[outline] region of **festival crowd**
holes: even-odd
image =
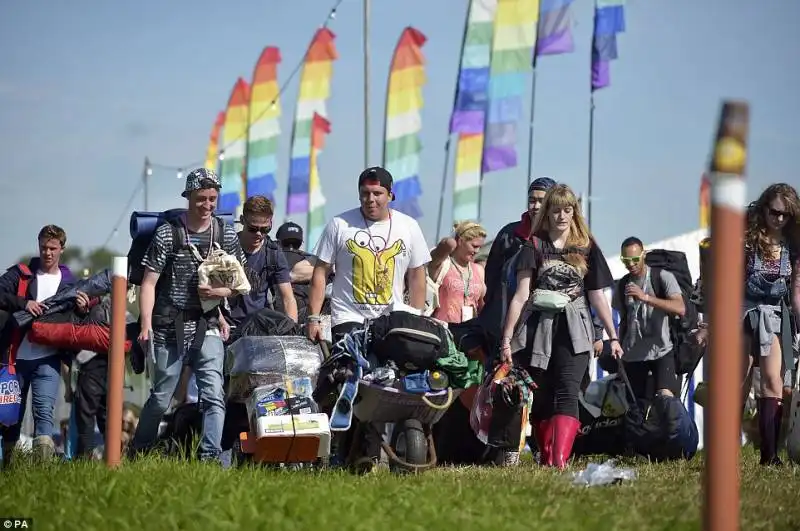
[[[536,391],[530,411],[531,443],[542,466],[566,468],[581,427],[580,398],[587,385],[590,361],[596,355],[624,373],[637,400],[679,396],[681,383],[677,351],[689,352],[694,363],[701,357],[707,341],[707,323],[702,316],[709,238],[701,243],[701,277],[693,282],[649,259],[650,252],[634,234],[619,241],[620,258],[629,273],[617,281],[585,221],[578,198],[568,185],[543,176],[528,186],[528,209],[498,232],[484,261],[480,254],[489,233],[476,221],[458,221],[450,235],[430,246],[416,220],[393,208],[393,178],[384,167],[365,169],[355,182],[360,204],[329,219],[312,254],[303,250],[303,228],[288,221],[271,237],[275,205],[264,196],[249,197],[243,205],[238,231],[215,215],[221,182],[213,171],[201,168],[188,174],[183,195],[188,204],[182,218],[158,226],[140,264],[144,268],[139,291],[138,337],[132,337],[131,365],[142,367],[149,357],[152,389],[137,418],[127,415],[129,436],[122,441],[129,459],[160,449],[165,416],[179,404],[189,401],[189,381],[197,388],[200,459],[218,461],[228,452],[239,433],[231,433],[223,367],[226,349],[247,317],[267,307],[280,312],[303,327],[308,338],[316,342],[325,340],[325,314],[330,316],[329,336],[333,343],[400,301],[453,328],[468,323],[484,331],[487,368],[506,363],[528,374]],[[68,239],[64,229],[49,224],[38,232],[38,257],[25,264],[12,265],[0,279],[0,309],[6,317],[0,338],[4,372],[18,382],[22,405],[17,418],[2,425],[3,466],[8,466],[20,451],[20,429],[29,393],[32,397],[33,430],[32,453],[45,460],[55,456],[55,407],[61,381],[71,382],[71,370],[79,371],[71,399],[77,412],[78,443],[74,458],[97,457],[96,429],[104,430],[107,387],[107,351],[76,352],[31,342],[28,329],[15,325],[12,315],[27,311],[35,320],[48,312],[47,300],[76,283],[75,275],[60,261]],[[754,367],[759,369],[758,427],[762,465],[781,464],[778,456],[785,395],[791,391],[796,328],[793,311],[799,304],[800,200],[794,188],[784,183],[769,186],[750,207],[743,245],[746,253],[745,304],[741,311],[746,350],[740,354],[743,388],[749,392]],[[199,282],[198,267],[216,252],[235,258],[245,271],[250,290],[245,294]],[[108,304],[108,297],[76,292],[71,310],[82,316]],[[674,321],[681,321],[685,334],[674,334]],[[621,318],[615,327],[613,309]]]

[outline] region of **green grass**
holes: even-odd
[[[528,462],[515,469],[481,468],[440,468],[415,476],[400,476],[382,471],[362,477],[335,471],[279,471],[251,468],[224,470],[214,465],[152,458],[129,463],[111,472],[98,463],[43,465],[20,464],[0,475],[0,516],[35,517],[34,529],[107,529],[111,531],[177,529],[268,529],[272,531],[308,529],[353,530],[517,530],[667,530],[700,529],[702,494],[702,458],[687,462],[652,464],[641,461],[624,461],[620,464],[637,468],[639,479],[627,484],[589,488],[572,486],[568,474],[541,469]],[[776,469],[759,468],[753,448],[745,448],[742,459],[741,520],[743,530],[800,530],[800,468],[789,465]]]

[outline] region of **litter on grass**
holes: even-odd
[[[615,460],[609,460],[601,464],[591,463],[582,471],[573,473],[573,484],[587,486],[587,487],[621,483],[625,481],[634,481],[637,477],[637,472],[632,469],[615,467]]]

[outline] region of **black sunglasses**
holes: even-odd
[[[769,208],[768,211],[770,215],[777,218],[782,216],[786,217],[790,216],[789,212],[779,210],[771,208]]]
[[[250,225],[246,225],[246,230],[251,233],[260,233],[263,235],[267,235],[271,230],[271,226],[261,227],[255,227]]]

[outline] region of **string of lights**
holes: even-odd
[[[153,170],[158,170],[176,172],[177,179],[182,179],[186,169],[191,169],[206,164],[204,160],[178,165],[172,165],[152,161],[146,157],[144,171],[144,178],[140,179],[127,202],[120,215],[105,241],[104,247],[108,246],[113,238],[117,235],[120,227],[139,193],[146,188],[148,178],[153,175]],[[274,109],[281,97],[292,81],[300,71],[305,63],[307,51],[294,67],[287,78],[279,88],[278,93],[272,101],[269,109],[265,109],[250,122],[256,121],[265,115],[270,109]],[[319,29],[326,29],[335,18],[339,7],[345,0],[337,0],[329,11],[323,23],[319,25]],[[218,160],[223,161],[225,157],[225,150],[233,144],[245,138],[247,134],[247,129],[244,134],[235,138],[228,144],[220,148],[218,154]]]

